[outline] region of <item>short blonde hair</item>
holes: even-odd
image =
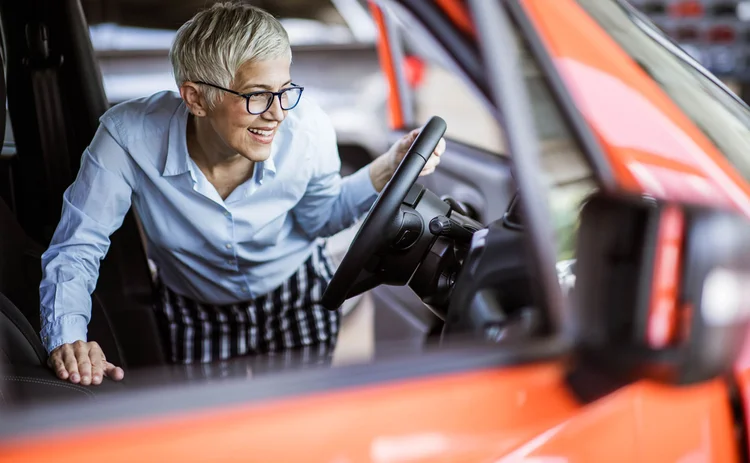
[[[274,16],[262,9],[242,3],[227,2],[215,4],[211,7],[199,12],[179,29],[170,51],[170,57],[177,86],[189,81],[203,81],[224,87],[230,86],[238,70],[244,63],[278,58],[288,55],[291,61],[291,49],[287,33],[281,24]],[[211,107],[222,98],[221,91],[205,85],[204,93]]]

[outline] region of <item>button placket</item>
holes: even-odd
[[[234,225],[231,212],[225,209],[223,215],[229,220],[227,224],[228,232],[230,239],[234,240]],[[233,268],[235,267],[236,261],[234,252],[233,251],[225,262]],[[233,250],[235,248],[231,242],[227,242],[224,247],[229,251]]]

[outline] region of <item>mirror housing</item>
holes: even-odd
[[[583,206],[578,241],[578,259],[576,263],[576,285],[572,293],[573,318],[571,322],[577,345],[576,350],[582,363],[625,381],[648,378],[672,384],[690,384],[715,378],[731,370],[745,342],[750,314],[750,221],[745,217],[731,212],[699,207],[660,203],[647,199],[636,200],[594,196]]]

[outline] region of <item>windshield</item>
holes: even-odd
[[[693,122],[722,152],[746,180],[750,181],[750,155],[747,150],[750,145],[750,110],[717,79],[673,42],[644,16],[632,7],[619,0],[576,0],[589,14],[677,104]]]

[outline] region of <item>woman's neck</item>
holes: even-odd
[[[187,127],[187,144],[189,155],[203,171],[212,174],[217,171],[222,171],[228,169],[234,169],[240,165],[248,167],[252,167],[252,162],[235,152],[228,151],[226,146],[219,142],[212,128],[207,123],[201,124],[201,122],[192,115],[189,115]]]

